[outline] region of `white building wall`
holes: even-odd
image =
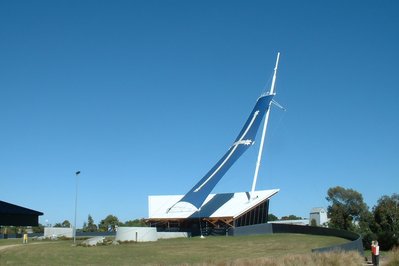
[[[187,232],[159,232],[157,233],[158,239],[162,239],[179,238],[187,238],[189,236]]]
[[[53,227],[45,227],[44,230],[44,237],[48,238],[56,236],[56,237],[60,237],[62,236],[70,238],[74,237],[73,236],[73,228],[69,228]]]
[[[282,224],[288,224],[299,225],[303,225],[305,226],[309,225],[309,220],[305,219],[302,219],[298,220],[284,220],[270,221],[267,223]]]
[[[154,227],[118,227],[115,240],[123,242],[124,241],[146,242],[151,241],[157,241],[158,238],[156,228]]]

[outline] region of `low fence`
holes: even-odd
[[[116,232],[83,232],[77,231],[76,234],[77,237],[84,237],[84,238],[100,236],[109,237],[115,236],[116,234]],[[0,239],[17,238],[22,238],[23,236],[22,234],[18,234],[12,233],[14,234],[0,234]],[[34,237],[39,237],[44,236],[44,233],[30,233],[28,234],[29,238]]]
[[[238,227],[234,228],[233,234],[234,236],[247,235],[271,234],[276,233],[291,233],[306,234],[328,236],[333,236],[343,238],[351,241],[350,242],[342,244],[325,247],[322,248],[312,249],[312,252],[327,252],[339,250],[348,251],[357,251],[361,254],[364,255],[363,245],[361,236],[355,233],[343,230],[333,229],[321,227],[307,226],[296,225],[286,224],[277,224],[270,223],[266,224],[260,224],[248,226]]]

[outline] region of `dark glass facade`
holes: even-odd
[[[254,208],[246,212],[234,220],[234,227],[246,226],[251,225],[265,223],[267,222],[268,213],[269,205],[269,200],[266,200]]]
[[[228,234],[230,229],[234,227],[238,227],[258,224],[267,223],[269,204],[269,200],[266,200],[234,219],[233,217],[215,217],[211,218],[207,217],[196,218],[176,219],[173,220],[165,219],[158,220],[154,219],[148,219],[147,224],[152,227],[157,227],[158,231],[176,232],[180,231],[185,232],[190,232],[192,236],[203,235],[224,235]]]

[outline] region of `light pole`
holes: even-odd
[[[75,173],[76,177],[76,186],[75,203],[75,211],[74,220],[73,237],[74,240],[73,241],[74,245],[76,242],[76,224],[77,210],[77,206],[78,190],[78,176],[80,173],[80,171],[78,171]]]

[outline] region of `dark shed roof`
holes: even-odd
[[[41,212],[30,209],[9,203],[0,200],[0,225],[26,226],[38,226],[38,216],[43,215],[43,213]]]

